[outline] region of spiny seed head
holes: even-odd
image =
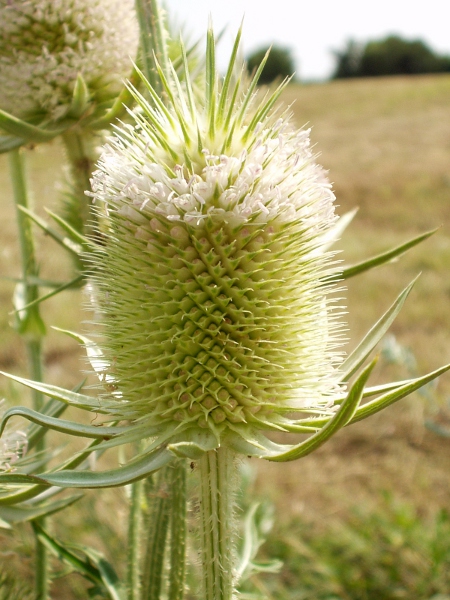
[[[335,223],[333,194],[323,169],[317,165],[311,152],[308,131],[294,129],[286,118],[277,119],[269,112],[276,94],[248,111],[252,93],[230,78],[220,83],[213,67],[213,76],[207,71],[206,100],[194,102],[188,84],[184,90],[173,73],[165,91],[170,100],[168,108],[159,103],[152,90],[153,106],[134,90],[141,109],[134,114],[135,124],[118,130],[104,151],[92,181],[93,197],[104,215],[103,246],[92,256],[94,293],[103,339],[103,348],[114,383],[112,410],[117,417],[131,420],[145,438],[146,429],[168,436],[182,432],[208,429],[222,440],[229,429],[244,435],[248,428],[273,429],[280,414],[325,406],[338,387],[336,364],[339,360],[340,327],[326,280],[334,268],[331,254],[323,251],[324,236]]]
[[[0,0],[0,109],[23,119],[45,118],[54,121],[65,116],[70,107],[77,77],[81,75],[86,83],[92,99],[99,103],[108,102],[117,95],[123,80],[130,72],[130,59],[135,57],[138,40],[138,32],[132,0]]]

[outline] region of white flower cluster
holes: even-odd
[[[0,109],[22,118],[31,118],[37,115],[48,117],[54,120],[62,117],[68,111],[77,75],[81,74],[95,100],[101,102],[115,96],[120,88],[122,81],[130,72],[131,59],[135,58],[138,42],[138,30],[133,0],[0,0]]]
[[[213,216],[234,226],[250,222],[257,224],[275,222],[280,223],[301,220],[312,233],[312,229],[329,227],[334,221],[334,194],[322,168],[315,161],[310,149],[309,130],[282,131],[283,124],[279,121],[272,131],[266,130],[248,150],[244,148],[237,156],[217,155],[204,148],[204,168],[193,174],[185,164],[178,164],[169,169],[165,160],[158,164],[149,160],[147,153],[149,146],[143,139],[145,132],[139,131],[140,138],[131,150],[127,141],[116,138],[106,148],[92,183],[93,194],[96,199],[105,201],[107,206],[113,204],[119,213],[135,222],[139,220],[136,210],[149,212],[164,217],[169,221],[182,221],[192,226],[199,226],[206,217]],[[158,228],[158,219],[153,219],[154,226]]]

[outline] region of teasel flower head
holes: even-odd
[[[0,110],[33,125],[39,125],[47,129],[64,119],[74,120],[97,113],[103,115],[116,99],[123,87],[123,79],[130,75],[130,59],[135,59],[139,35],[133,0],[0,0],[0,33],[2,40],[0,51]],[[3,118],[0,127],[13,135],[26,134],[26,130],[20,131],[17,122],[7,122]],[[38,132],[34,132],[36,141],[40,141]],[[30,128],[29,135],[33,139],[33,132]]]
[[[111,409],[117,418],[131,421],[131,438],[158,434],[159,441],[173,437],[180,441],[205,435],[216,442],[249,437],[262,430],[282,429],[286,413],[325,409],[339,389],[337,367],[342,343],[340,313],[333,305],[333,287],[325,282],[335,267],[332,253],[322,250],[324,235],[335,225],[334,196],[324,171],[316,162],[310,146],[309,130],[296,130],[287,116],[278,116],[271,110],[283,86],[262,102],[254,98],[256,79],[243,91],[239,79],[234,82],[236,46],[227,75],[221,85],[214,64],[214,44],[210,34],[206,75],[206,97],[202,103],[195,100],[188,79],[184,90],[173,70],[170,81],[160,72],[169,101],[167,109],[148,85],[151,103],[133,89],[140,110],[132,114],[136,123],[118,130],[105,149],[91,183],[97,210],[106,212],[105,245],[95,252],[92,259],[92,286],[103,339],[101,344],[115,388]]]

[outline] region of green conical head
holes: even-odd
[[[105,357],[110,366],[110,381],[114,380],[115,415],[133,422],[145,436],[146,429],[183,438],[183,432],[212,431],[221,444],[229,430],[244,434],[250,430],[276,428],[279,415],[326,405],[339,386],[336,365],[340,360],[341,325],[327,278],[335,270],[332,255],[324,250],[324,236],[335,223],[334,197],[323,169],[317,165],[310,148],[309,131],[294,129],[287,118],[275,118],[269,111],[280,90],[263,102],[250,105],[254,81],[247,90],[234,78],[233,60],[224,82],[219,81],[211,60],[207,68],[206,98],[197,101],[189,85],[181,86],[173,73],[166,83],[167,108],[153,94],[153,105],[134,91],[140,105],[133,126],[124,126],[106,146],[92,182],[93,195],[103,217],[102,245],[92,258],[92,288]]]

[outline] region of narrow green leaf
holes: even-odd
[[[394,382],[377,386],[369,387],[364,389],[363,398],[381,394],[377,399],[361,405],[357,409],[353,418],[347,425],[354,423],[380,411],[385,408],[422,387],[448,370],[450,366],[446,365],[424,376],[413,379]],[[279,421],[286,430],[292,433],[304,433],[308,431],[319,429],[327,423],[328,418],[324,417],[316,417],[300,420],[297,424],[287,419]],[[342,399],[337,399],[335,403],[340,403]]]
[[[8,152],[21,146],[27,142],[23,139],[15,136],[5,135],[0,135],[0,153]]]
[[[28,209],[24,207],[18,207],[24,213],[31,219],[48,235],[61,246],[66,250],[78,256],[83,252],[83,247],[79,244],[74,243],[70,238],[61,235],[56,231],[49,227],[45,221],[39,217],[34,213]]]
[[[33,505],[27,505],[23,504],[19,507],[15,506],[0,506],[0,518],[11,524],[28,521],[53,514],[73,504],[83,496],[79,494],[80,495],[73,496],[49,503]]]
[[[397,401],[407,396],[425,385],[450,369],[450,363],[426,375],[406,383],[395,390],[384,394],[376,399],[359,407],[352,418],[349,424],[355,423],[368,417],[376,413]]]
[[[109,414],[105,407],[105,401],[96,399],[92,397],[67,390],[66,389],[51,385],[33,381],[10,374],[0,371],[1,374],[36,391],[40,392],[49,397],[60,401],[75,407],[86,410],[93,411],[103,414]]]
[[[45,142],[50,140],[64,132],[67,127],[65,127],[58,129],[44,129],[26,122],[0,109],[0,128],[12,135],[21,138],[27,142]]]
[[[130,428],[126,426],[120,427],[98,426],[85,425],[49,416],[28,408],[19,406],[8,409],[4,414],[0,422],[0,435],[2,434],[9,419],[14,416],[19,416],[24,418],[41,426],[63,433],[74,436],[98,439],[103,439],[119,435]]]
[[[174,460],[174,456],[165,447],[149,452],[143,453],[125,465],[108,471],[99,472],[68,470],[63,470],[37,475],[26,475],[19,473],[8,473],[0,474],[0,488],[4,485],[19,485],[24,484],[57,486],[63,488],[90,488],[94,489],[127,485],[144,478]],[[1,504],[9,504],[14,503],[5,501]],[[1,500],[9,500],[5,498]]]
[[[62,292],[70,288],[79,287],[78,284],[84,280],[84,275],[79,275],[70,281],[61,285],[57,288],[43,295],[19,308],[17,308],[9,314],[18,313],[23,310],[25,310],[37,305]]]
[[[134,482],[146,477],[170,462],[174,459],[173,454],[169,452],[166,448],[160,448],[148,453],[144,453],[128,463],[118,468],[107,471],[97,472],[66,470],[40,475],[39,479],[51,485],[67,488],[93,488],[116,487],[126,485]],[[2,479],[0,475],[0,484]]]
[[[51,536],[37,523],[33,522],[32,526],[37,536],[50,551],[63,562],[79,573],[96,583],[102,583],[100,574],[97,568],[88,560],[84,560],[72,552],[68,550],[66,544],[63,545]]]
[[[364,369],[352,385],[346,399],[334,417],[330,419],[326,425],[319,431],[303,442],[285,452],[275,455],[265,457],[267,460],[279,462],[294,460],[311,453],[326,442],[331,436],[350,421],[353,417],[362,398],[364,387],[376,363],[375,359]]]
[[[18,473],[0,473],[0,490],[2,485],[9,484],[15,485],[28,484],[45,484],[45,482],[37,476]]]
[[[243,65],[239,75],[234,83],[234,84],[230,99],[228,103],[228,109],[227,113],[223,127],[223,130],[228,132],[227,138],[224,142],[222,148],[222,152],[225,152],[229,147],[231,143],[232,138],[235,127],[235,122],[231,125],[230,125],[234,112],[241,84],[245,69],[245,65]]]
[[[47,208],[44,209],[50,217],[68,234],[73,243],[78,245],[83,248],[90,244],[88,239],[78,231],[71,226],[67,221]]]
[[[27,485],[31,486],[26,489],[0,495],[0,506],[17,504],[34,498],[41,493],[50,487],[36,476],[30,476],[14,473],[8,474],[0,475],[0,492],[3,484],[23,485]],[[67,469],[73,469],[78,467],[82,468],[86,465],[86,461],[92,453],[98,449],[99,441],[95,440],[88,445],[84,451],[79,453],[58,467],[62,470]],[[20,477],[26,477],[23,479]]]
[[[0,276],[0,280],[9,281],[16,283],[21,283],[27,286],[33,286],[49,288],[58,288],[70,282],[53,281],[41,278],[37,276],[29,275],[26,279],[17,277]]]
[[[344,402],[334,416],[321,420],[321,428],[304,441],[297,445],[282,445],[274,443],[259,432],[237,428],[235,433],[227,434],[228,443],[236,452],[273,461],[288,461],[297,459],[310,453],[327,441],[336,431],[346,425],[353,416],[362,397],[365,384],[374,366],[376,361],[372,361],[363,371],[351,387]],[[311,428],[311,432],[318,428]]]
[[[255,516],[259,505],[258,503],[253,503],[250,507],[246,515],[242,537],[243,543],[239,564],[237,568],[237,573],[238,581],[240,581],[250,565],[251,561],[255,557],[260,545],[260,542],[257,529]]]
[[[411,248],[428,238],[438,230],[434,229],[418,236],[390,250],[351,266],[345,267],[339,275],[338,279],[347,279],[354,276],[393,260]]]
[[[91,548],[84,546],[75,547],[85,554],[93,565],[97,568],[102,582],[104,586],[109,593],[111,600],[124,600],[123,590],[122,590],[118,576],[113,567],[105,558],[101,553]]]
[[[87,246],[92,246],[88,239],[81,233],[75,229],[64,219],[55,213],[50,210],[51,209],[46,208],[45,211],[68,235],[74,244],[79,245],[83,249]]]
[[[265,517],[266,510],[258,503],[253,503],[250,507],[245,517],[242,539],[242,547],[240,553],[239,562],[237,568],[237,581],[239,585],[250,578],[252,575],[260,573],[278,573],[284,563],[276,559],[262,563],[255,560],[259,549],[265,541],[268,532],[266,526],[267,521]]]
[[[347,381],[356,371],[366,359],[387,331],[398,314],[418,277],[416,277],[401,293],[388,310],[370,330],[359,344],[341,365],[340,370],[342,374],[342,381]]]
[[[57,418],[67,409],[67,405],[55,399],[49,399],[45,404],[40,412],[45,415]],[[31,424],[27,429],[28,451],[35,447],[47,432],[47,429],[41,427],[35,424]],[[72,391],[77,392],[83,387],[85,381],[83,381],[72,389]]]

